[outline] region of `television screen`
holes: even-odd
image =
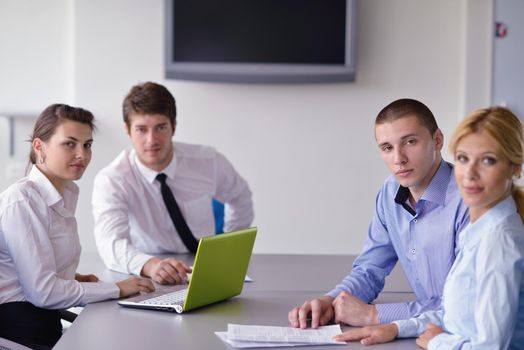
[[[353,81],[355,76],[355,0],[166,0],[166,78],[212,81],[270,83],[329,82],[338,81]]]

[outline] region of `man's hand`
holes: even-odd
[[[428,344],[430,340],[439,334],[444,332],[443,329],[434,324],[429,323],[431,324],[428,324],[425,332],[419,336],[416,340],[416,344],[424,349],[428,349]]]
[[[84,275],[77,273],[75,275],[75,280],[79,282],[98,282],[99,280],[97,276],[92,274],[86,275]]]
[[[137,277],[132,277],[125,280],[116,283],[120,290],[120,297],[124,297],[136,294],[140,292],[147,293],[153,292],[155,289],[152,282],[149,279]]]
[[[360,341],[361,344],[365,345],[369,345],[388,342],[394,340],[398,334],[398,327],[394,324],[383,324],[385,325],[373,326],[368,326],[358,329],[354,329],[343,333],[332,338],[337,341],[343,341],[347,342],[356,341]]]
[[[342,323],[353,326],[361,326],[378,325],[379,323],[378,313],[375,306],[373,305],[366,304],[356,297],[344,291],[343,290],[335,299],[332,304],[333,306],[335,317],[335,323]]]
[[[181,261],[174,258],[158,259],[160,258],[153,257],[144,264],[141,273],[142,276],[150,277],[154,281],[161,284],[175,284],[187,282],[187,273],[193,271],[186,264]]]
[[[292,327],[298,328],[299,327],[303,329],[307,327],[307,319],[310,314],[311,316],[311,327],[314,328],[328,324],[332,320],[334,315],[332,306],[333,298],[326,295],[319,298],[307,301],[301,306],[293,308],[288,314],[288,319]]]

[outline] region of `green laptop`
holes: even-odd
[[[181,289],[179,285],[177,290],[165,290],[141,295],[118,301],[119,305],[128,307],[172,311],[180,313],[227,299],[241,293],[257,232],[257,227],[216,235],[201,238],[194,261],[192,275],[187,288]]]

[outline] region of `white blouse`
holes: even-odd
[[[488,211],[473,223],[469,224],[460,234],[458,244],[460,251],[447,277],[443,292],[442,306],[440,310],[428,311],[415,318],[393,322],[399,327],[399,337],[411,337],[418,336],[424,332],[428,323],[434,323],[445,330],[428,342],[428,350],[444,349],[449,350],[474,350],[524,349],[524,227],[513,198],[510,196]]]
[[[81,252],[76,220],[74,216],[79,192],[77,184],[71,183],[67,185],[62,196],[38,168],[34,165],[28,177],[24,177],[0,194],[0,304],[19,301],[27,301],[38,307],[53,309],[60,309],[118,297],[119,289],[114,283],[90,282],[79,282],[74,279]]]

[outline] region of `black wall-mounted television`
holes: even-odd
[[[356,0],[165,0],[165,78],[204,81],[254,83],[302,83],[347,82],[355,80],[356,58]]]

